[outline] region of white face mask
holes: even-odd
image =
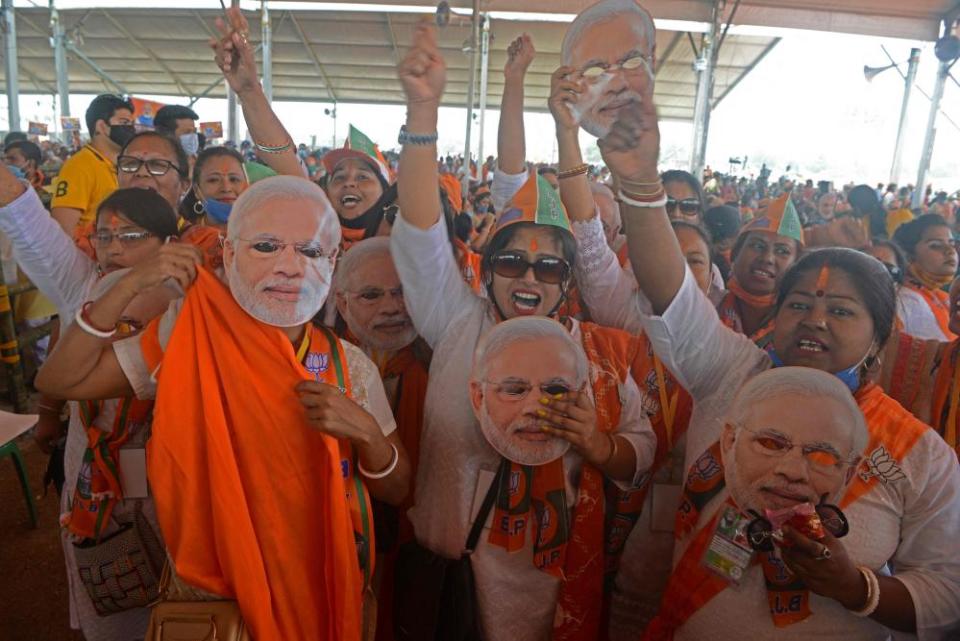
[[[190,156],[196,156],[199,151],[199,138],[197,133],[193,132],[180,135],[179,138],[180,143],[185,152]]]
[[[252,285],[239,277],[234,266],[225,265],[225,270],[230,290],[237,303],[251,316],[257,320],[266,324],[279,327],[295,327],[308,322],[320,311],[329,293],[333,272],[333,261],[329,259],[320,259],[311,264],[298,284],[300,289],[298,298],[296,302],[278,301],[264,292],[268,288],[293,284],[281,276],[272,276]]]
[[[537,423],[532,417],[522,417],[504,429],[494,423],[486,407],[486,398],[481,403],[479,420],[482,433],[486,439],[495,450],[510,461],[523,465],[542,465],[562,457],[570,448],[570,441],[554,437],[544,441],[527,441],[512,435],[516,430],[531,422]]]

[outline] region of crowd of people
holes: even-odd
[[[447,75],[433,24],[421,22],[397,72],[408,102],[397,153],[384,153],[354,125],[344,147],[318,153],[294,142],[261,89],[246,19],[230,8],[210,43],[215,62],[238,97],[252,140],[237,147],[206,145],[190,108],[170,106],[158,113],[155,130],[137,131],[127,98],[99,95],[85,114],[90,142],[44,176],[55,151],[15,137],[6,142],[0,176],[0,223],[19,269],[45,297],[60,323],[34,383],[39,393],[36,440],[46,452],[62,446],[61,528],[73,626],[89,641],[210,638],[229,630],[257,641],[648,640],[960,638],[960,285],[953,199],[929,191],[912,209],[912,187],[832,184],[690,173],[658,166],[660,140],[654,96],[654,19],[633,0],[599,0],[570,24],[548,103],[556,128],[558,162],[539,166],[527,161],[523,115],[525,77],[537,51],[529,35],[509,43],[496,155],[478,163],[438,155],[437,119]],[[602,167],[583,162],[579,129],[597,136]]]

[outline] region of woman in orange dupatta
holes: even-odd
[[[905,251],[909,260],[905,282],[899,293],[904,332],[916,338],[949,341],[956,339],[958,335],[950,329],[951,312],[947,292],[943,289],[950,284],[957,272],[958,258],[956,243],[949,225],[937,214],[927,214],[898,227],[892,239]]]

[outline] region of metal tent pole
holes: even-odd
[[[920,48],[912,48],[908,66],[908,71],[905,80],[904,94],[902,104],[889,182],[894,183],[898,183],[901,169],[901,159],[905,132],[908,119],[908,108],[913,86],[915,82],[920,56]]]
[[[926,177],[931,161],[936,133],[936,121],[944,91],[946,81],[949,75],[952,62],[941,62],[939,68],[934,91],[931,100],[931,104],[917,179],[912,198],[912,207],[917,208],[921,206],[925,189]]]
[[[262,83],[264,92],[268,100],[272,101],[273,96],[272,91],[272,30],[268,6],[268,0],[261,0],[262,54]]]
[[[484,146],[485,116],[487,105],[489,61],[490,27],[490,20],[488,15],[484,14],[483,21],[481,46],[480,106],[478,153],[478,178],[482,181],[482,168],[481,166],[484,161]]]
[[[52,35],[51,42],[54,49],[54,56],[57,92],[60,106],[60,118],[70,117],[71,113],[69,99],[69,80],[65,31],[59,17],[59,13],[55,5],[54,0],[50,0],[49,6],[50,10],[50,23]],[[70,145],[72,141],[70,133],[62,129],[62,123],[58,123],[61,131],[62,142],[66,145]]]
[[[227,131],[227,139],[234,142],[239,147],[240,142],[239,137],[238,108],[237,98],[235,92],[230,88],[229,83],[226,83],[227,95],[228,124]],[[239,7],[239,0],[231,0],[231,7]]]
[[[714,72],[720,45],[719,41],[722,16],[725,0],[715,0],[713,4],[712,18],[709,32],[704,35],[699,59],[694,63],[698,73],[698,82],[694,114],[694,123],[690,170],[697,180],[702,180],[707,142],[714,84]]]
[[[5,51],[5,67],[6,93],[8,104],[9,127],[10,131],[20,131],[19,94],[18,67],[15,16],[13,0],[2,0],[2,17]]]
[[[463,173],[465,188],[468,183],[470,174],[471,140],[471,134],[476,85],[476,79],[480,37],[480,23],[479,0],[473,0],[473,6],[470,55],[470,66],[467,97],[467,112],[463,167]],[[466,194],[466,188],[463,193]]]

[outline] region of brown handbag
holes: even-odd
[[[249,630],[244,622],[236,600],[195,600],[204,598],[200,593],[193,591],[175,579],[169,559],[162,573],[160,588],[161,600],[153,607],[145,641],[252,641]],[[186,597],[194,600],[173,600]]]

